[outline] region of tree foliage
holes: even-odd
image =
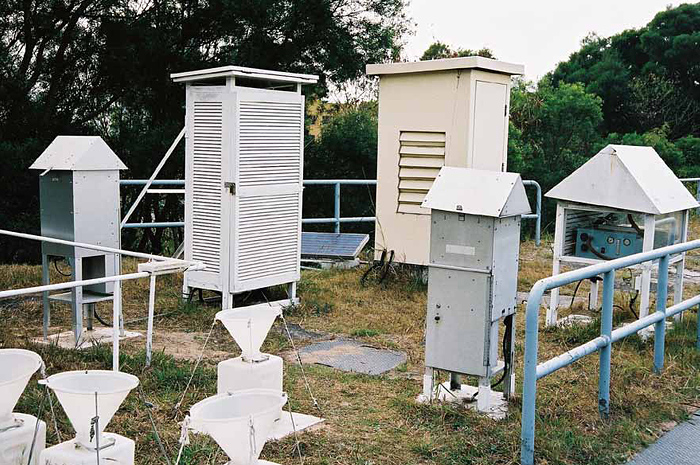
[[[473,56],[479,56],[494,59],[496,58],[491,50],[485,47],[478,50],[464,49],[460,48],[454,49],[448,45],[440,41],[436,41],[427,48],[420,59],[422,61],[440,59]]]
[[[38,230],[38,176],[26,169],[57,134],[100,134],[129,167],[130,177],[147,177],[183,125],[184,91],[181,85],[171,83],[169,73],[228,64],[319,74],[319,85],[307,91],[316,96],[324,95],[329,82],[341,83],[362,76],[366,62],[397,60],[408,25],[404,0],[178,0],[8,0],[0,3],[0,155],[5,163],[0,182],[5,190],[0,197],[0,217],[6,227],[34,231]],[[148,195],[144,205],[133,217],[133,221],[176,219],[182,209],[177,198],[158,199]],[[125,244],[159,250],[164,230],[125,233]],[[161,173],[163,178],[183,178],[182,149]],[[4,247],[0,258],[26,259],[24,247]],[[123,203],[131,201],[128,194]]]

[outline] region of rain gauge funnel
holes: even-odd
[[[211,436],[219,445],[231,460],[227,465],[256,465],[264,462],[258,460],[262,449],[272,429],[278,413],[287,400],[287,396],[279,391],[259,389],[220,394],[206,399],[196,404],[190,408],[190,415],[193,429]]]
[[[23,392],[28,382],[35,372],[42,366],[43,362],[39,355],[31,351],[20,349],[0,349],[0,429],[12,426],[15,422],[12,412],[19,398]]]
[[[243,360],[249,362],[265,361],[268,357],[260,352],[260,348],[263,343],[275,320],[281,311],[281,307],[263,304],[237,309],[230,309],[221,311],[216,314],[216,319],[221,321],[242,351]]]
[[[50,376],[47,380],[47,384],[55,393],[76,432],[76,441],[87,448],[96,448],[97,435],[100,435],[100,448],[104,445],[102,434],[105,428],[131,390],[138,386],[139,382],[138,378],[132,375],[120,372],[101,370],[92,370],[88,371],[75,371],[65,372]],[[91,422],[96,413],[96,402],[99,419],[98,430],[91,438]]]

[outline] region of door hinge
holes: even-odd
[[[229,191],[231,195],[236,195],[236,183],[234,182],[225,182],[224,185]]]
[[[504,116],[508,116],[508,108],[507,103],[504,107]]]

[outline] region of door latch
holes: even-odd
[[[228,189],[231,195],[236,195],[236,183],[234,182],[225,182],[224,185],[224,187]]]

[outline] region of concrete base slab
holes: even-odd
[[[291,435],[293,436],[295,429],[297,433],[315,428],[321,425],[326,420],[313,416],[300,413],[292,412],[291,418],[288,411],[283,411],[280,419],[275,424],[268,438],[270,440],[279,440]]]
[[[460,390],[450,390],[450,382],[441,383],[437,388],[437,401],[444,402],[457,403],[470,409],[477,411],[477,399],[478,387],[462,384]],[[501,420],[505,418],[508,408],[508,403],[502,392],[495,391],[491,391],[491,400],[489,410],[479,412],[495,420]],[[417,402],[422,403],[430,403],[430,399],[422,394],[417,397]]]
[[[655,331],[655,326],[653,325],[645,328],[641,330],[637,333],[642,340],[642,341],[646,341],[649,339],[654,337]],[[673,326],[673,322],[669,321],[665,321],[666,331],[669,331]]]
[[[35,338],[34,342],[40,344],[56,345],[62,348],[71,349],[76,348],[80,350],[86,349],[98,344],[112,344],[112,328],[97,328],[91,331],[84,330],[78,344],[76,344],[73,331],[65,331],[50,335],[46,341],[43,337]],[[124,335],[119,338],[120,341],[143,336],[140,332],[125,331]]]
[[[583,326],[590,324],[593,320],[592,316],[573,314],[565,317],[561,318],[557,321],[557,326],[560,327]]]

